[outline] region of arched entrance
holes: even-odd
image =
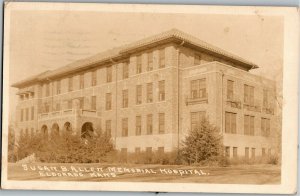
[[[51,133],[52,137],[56,137],[59,136],[59,125],[56,123],[55,122],[52,126]]]
[[[70,122],[66,122],[64,125],[64,129],[63,127],[65,133],[70,134],[72,133],[72,126]]]
[[[87,139],[92,137],[93,135],[94,130],[93,128],[93,124],[91,122],[87,122],[83,124],[81,130],[81,138],[83,138]]]
[[[47,138],[48,136],[48,127],[45,125],[44,124],[41,128],[41,133],[43,136],[43,137]]]

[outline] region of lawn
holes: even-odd
[[[96,181],[119,182],[162,182],[201,183],[237,184],[280,184],[280,179],[281,173],[280,166],[272,165],[243,165],[224,167],[203,167],[193,166],[171,165],[129,165],[87,164],[68,164],[64,163],[60,164],[56,163],[37,163],[25,164],[9,163],[8,168],[8,180],[34,180],[57,181]]]

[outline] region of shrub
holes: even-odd
[[[279,164],[279,159],[278,155],[270,155],[269,157],[268,155],[267,163],[270,164],[276,165]]]
[[[180,158],[184,161],[189,164],[197,164],[201,162],[212,160],[212,159],[223,161],[222,154],[223,152],[222,137],[220,133],[216,127],[210,124],[206,118],[203,118],[199,126],[189,132],[189,133],[182,143],[182,147],[180,151]]]

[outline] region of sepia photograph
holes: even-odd
[[[92,190],[131,191],[277,193],[296,193],[298,100],[297,90],[299,54],[298,37],[298,11],[294,8],[201,6],[197,5],[166,5],[55,3],[21,3],[7,2],[5,6],[4,25],[4,67],[2,143],[2,189]]]

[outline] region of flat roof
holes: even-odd
[[[223,58],[234,63],[236,63],[243,67],[247,70],[253,69],[259,67],[257,65],[238,56],[212,45],[197,38],[193,36],[183,32],[177,29],[171,29],[171,30],[146,38],[140,40],[120,47],[111,49],[104,52],[99,53],[90,57],[79,60],[57,69],[53,70],[49,70],[38,75],[32,76],[13,84],[12,87],[20,88],[30,84],[47,80],[54,78],[60,77],[80,71],[92,68],[98,66],[102,64],[111,63],[127,57],[131,54],[140,51],[157,46],[159,44],[171,43],[175,43],[201,51],[205,52],[218,57]]]

